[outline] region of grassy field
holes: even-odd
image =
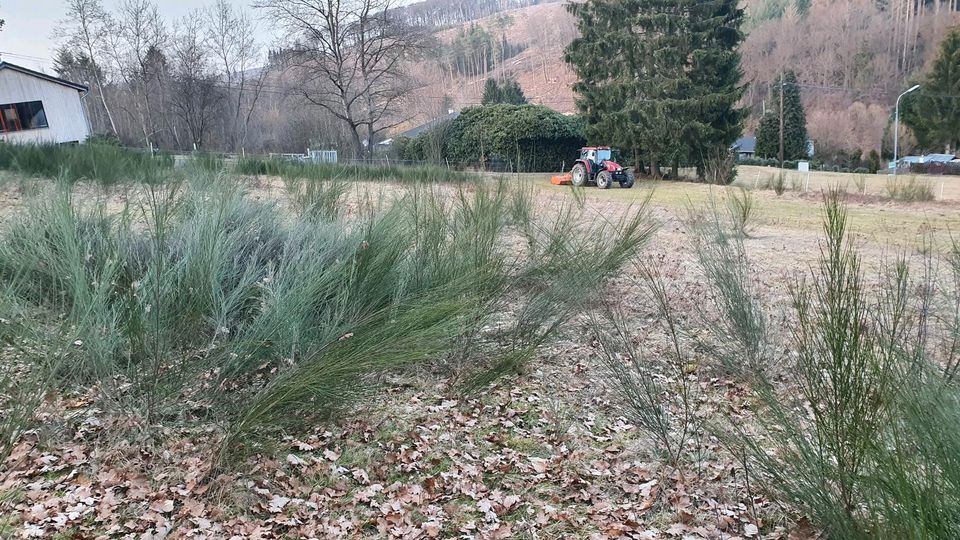
[[[808,174],[795,171],[786,171],[788,185],[796,189],[817,192],[839,186],[849,192],[860,193],[858,183],[862,182],[864,187],[862,194],[880,196],[886,196],[888,183],[892,180],[892,175],[882,174],[878,175],[815,171]],[[960,176],[914,176],[918,179],[922,179],[929,183],[937,201],[960,201]],[[750,188],[755,188],[766,185],[779,174],[779,170],[771,167],[747,166],[739,166],[738,171],[738,180],[735,184]],[[912,175],[900,175],[908,177]]]
[[[735,186],[749,190],[756,200],[755,219],[757,225],[764,227],[768,234],[777,234],[778,229],[806,231],[812,233],[820,228],[822,217],[820,212],[824,191],[839,186],[847,193],[851,230],[866,240],[884,245],[910,248],[919,246],[929,237],[941,246],[946,245],[952,233],[960,233],[960,177],[939,177],[931,180],[936,186],[937,201],[928,202],[898,202],[886,196],[888,177],[873,175],[861,176],[841,173],[815,172],[810,174],[809,190],[803,191],[805,176],[795,172],[787,174],[788,189],[779,196],[772,189],[764,188],[776,173],[774,169],[762,167],[740,167]],[[623,190],[615,186],[607,191],[587,187],[583,194],[592,199],[625,203],[637,203],[649,196],[653,205],[675,213],[688,208],[702,208],[711,197],[723,199],[730,188],[687,182],[658,181],[639,181],[633,189]],[[521,175],[521,179],[533,183],[540,191],[548,193],[571,189],[550,184],[548,174]],[[865,184],[865,194],[860,194],[856,184],[862,178]],[[944,187],[942,200],[939,193],[941,183]],[[798,189],[789,189],[794,183]]]

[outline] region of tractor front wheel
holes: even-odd
[[[585,166],[581,163],[577,163],[572,170],[572,184],[577,187],[583,187],[587,182],[587,171]]]
[[[625,177],[624,180],[620,181],[620,187],[623,188],[628,189],[633,187],[635,180],[634,175],[628,171],[624,173]]]
[[[597,174],[596,183],[597,187],[601,189],[607,189],[611,187],[612,179],[612,175],[607,171],[603,171]]]

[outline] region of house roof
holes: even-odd
[[[453,120],[459,117],[460,112],[456,111],[452,111],[446,115],[432,120],[424,124],[406,131],[401,134],[402,137],[415,138],[424,132],[448,120]]]
[[[23,74],[41,79],[54,83],[63,85],[81,92],[87,92],[89,88],[85,85],[76,83],[29,69],[18,65],[3,61],[0,61],[0,70],[8,69],[19,72]]]
[[[937,162],[944,163],[952,161],[956,157],[951,154],[929,154],[924,156],[923,157],[923,162],[926,163]]]
[[[756,137],[742,137],[735,142],[732,148],[738,152],[743,153],[754,153],[756,145]]]

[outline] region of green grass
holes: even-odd
[[[35,145],[29,144],[19,145],[0,143],[0,169],[8,170],[25,175],[52,178],[58,178],[71,182],[86,180],[110,185],[124,182],[143,181],[148,182],[160,180],[172,171],[174,162],[172,156],[162,155],[151,157],[149,153],[129,150],[106,144],[56,145]]]
[[[281,159],[244,158],[237,161],[234,167],[234,172],[241,175],[256,176],[274,176],[287,179],[324,180],[342,181],[361,180],[406,183],[415,183],[474,182],[479,179],[479,175],[436,165],[407,166],[399,165],[331,164],[313,164]]]
[[[95,143],[75,145],[19,145],[0,143],[0,169],[34,177],[55,178],[70,182],[89,181],[109,185],[133,182],[158,182],[181,175],[174,169],[175,160],[172,155],[162,153],[152,156],[147,152],[127,149],[111,144]],[[252,157],[242,158],[232,164],[222,155],[207,153],[197,153],[189,156],[186,163],[187,174],[216,173],[230,171],[247,176],[276,176],[288,180],[374,181],[408,183],[457,183],[478,181],[479,175],[438,166],[415,166],[360,164],[315,164],[276,159]]]
[[[575,204],[541,216],[533,210],[528,193],[505,181],[481,182],[446,191],[414,183],[392,198],[345,212],[343,183],[312,179],[287,181],[293,216],[271,202],[254,200],[236,178],[202,167],[186,169],[187,181],[144,184],[128,191],[128,203],[111,207],[105,199],[77,200],[69,183],[61,183],[33,196],[0,235],[0,283],[25,310],[29,324],[47,330],[39,355],[50,358],[53,381],[62,389],[97,387],[105,405],[142,419],[143,425],[194,421],[181,405],[185,399],[198,404],[219,420],[223,439],[221,459],[262,448],[284,432],[292,432],[343,411],[375,390],[383,374],[429,361],[476,388],[523,366],[563,323],[595,298],[605,282],[639,251],[654,231],[642,206],[618,220],[583,218]]]
[[[880,202],[867,204],[854,202],[847,209],[850,228],[859,237],[879,244],[912,249],[920,247],[928,240],[932,240],[938,249],[942,249],[949,244],[951,231],[960,230],[960,215],[953,206],[917,207],[911,205],[891,204]],[[768,237],[780,230],[806,233],[820,228],[819,191],[804,196],[790,192],[781,197],[776,197],[773,192],[751,191],[756,204],[750,221],[754,224],[753,234],[758,237]],[[698,208],[708,207],[712,194],[738,188],[723,188],[687,182],[646,181],[637,183],[633,189],[617,189],[601,190],[589,188],[582,191],[582,196],[592,199],[630,204],[650,198],[649,205],[680,213],[690,206]],[[523,180],[530,183],[536,190],[538,196],[553,194],[562,195],[570,188],[550,185],[548,175],[522,175]],[[749,188],[752,183],[746,182],[745,187]]]

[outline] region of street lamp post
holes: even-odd
[[[896,102],[895,117],[894,148],[894,176],[897,176],[899,167],[898,158],[899,115],[899,110],[900,100],[906,95],[919,89],[921,85],[915,85],[899,95]]]

